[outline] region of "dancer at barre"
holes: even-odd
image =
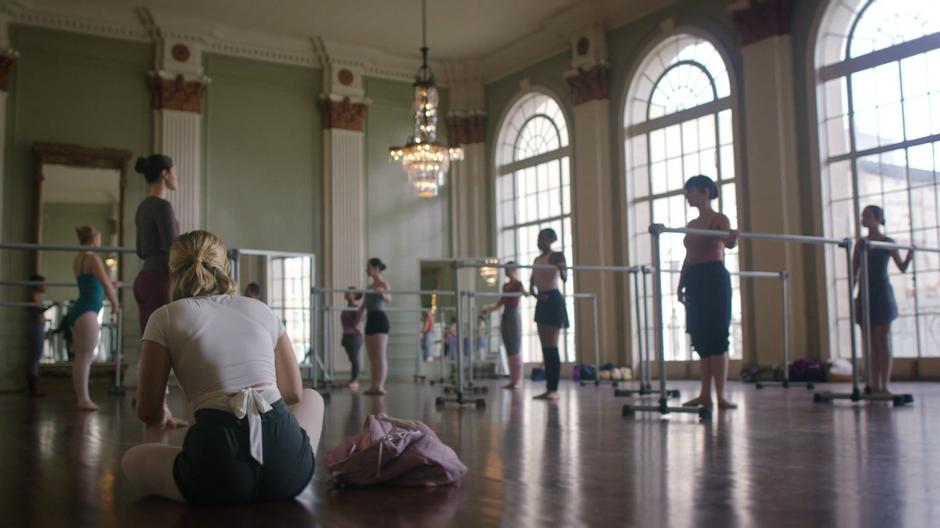
[[[106,295],[111,304],[112,314],[116,314],[120,307],[114,290],[100,257],[91,251],[80,252],[75,259],[73,266],[79,290],[79,296],[70,307],[67,320],[73,336],[73,348],[75,355],[72,367],[73,386],[76,393],[78,408],[84,411],[97,411],[97,407],[90,398],[88,386],[91,365],[94,360],[100,334],[100,329],[97,318]],[[82,246],[101,246],[101,236],[97,229],[88,224],[75,229]]]
[[[868,284],[870,315],[869,321],[871,336],[871,360],[873,385],[872,390],[877,394],[890,394],[888,387],[891,375],[893,356],[891,346],[891,324],[899,316],[895,296],[888,275],[889,260],[893,260],[900,271],[905,273],[913,258],[914,252],[909,250],[903,261],[898,250],[870,248],[868,252]],[[881,227],[885,225],[885,217],[881,206],[869,205],[862,210],[861,225],[868,230],[866,240],[894,243],[894,241],[881,232]],[[861,280],[859,246],[856,245],[853,260],[853,271],[858,285]],[[861,298],[856,299],[856,323],[862,324]]]
[[[522,374],[523,366],[520,354],[522,338],[522,326],[519,308],[520,296],[526,294],[523,284],[517,278],[517,269],[513,266],[516,262],[508,261],[505,268],[506,282],[503,286],[502,290],[504,294],[497,303],[482,310],[487,313],[503,309],[500,322],[501,336],[506,352],[510,375],[510,382],[503,387],[506,389],[514,389],[520,386],[523,378]]]
[[[173,301],[153,312],[143,335],[138,369],[137,416],[153,429],[179,426],[163,401],[168,378],[172,369],[194,410],[196,422],[187,432],[182,447],[159,444],[145,444],[132,447],[122,458],[122,468],[137,495],[155,495],[199,505],[222,505],[293,498],[306,488],[314,473],[315,455],[323,423],[324,405],[319,393],[302,387],[300,371],[290,339],[277,315],[265,303],[237,295],[224,245],[218,237],[205,231],[193,231],[180,236],[171,246],[169,263]]]
[[[726,399],[725,392],[729,362],[728,356],[731,315],[732,292],[730,276],[723,262],[724,248],[734,248],[737,240],[736,231],[731,230],[729,219],[723,214],[712,209],[710,202],[718,197],[718,188],[712,179],[703,175],[691,177],[685,184],[685,195],[689,205],[698,210],[699,216],[688,223],[687,228],[732,231],[729,238],[718,238],[687,235],[684,242],[687,252],[682,266],[677,293],[679,301],[685,305],[687,333],[691,336],[692,346],[700,357],[701,387],[699,396],[684,403],[684,406],[712,407],[711,386],[714,382],[719,409],[731,409],[737,406]]]
[[[354,391],[360,386],[358,380],[360,369],[360,355],[363,342],[363,337],[359,327],[361,320],[361,312],[357,303],[362,299],[362,294],[355,291],[348,291],[343,295],[347,305],[340,315],[343,334],[342,335],[341,344],[346,353],[351,365],[351,377],[346,386]],[[348,290],[356,290],[353,286]]]
[[[370,364],[370,387],[364,394],[371,395],[386,395],[385,386],[387,371],[387,349],[390,327],[390,322],[384,310],[385,303],[391,301],[391,297],[388,292],[389,286],[382,273],[386,269],[386,265],[379,259],[373,257],[368,260],[367,267],[367,273],[372,281],[367,288],[372,291],[366,294],[359,313],[366,312],[365,342]]]
[[[556,232],[549,227],[539,231],[537,242],[541,255],[534,260],[535,265],[551,265],[556,269],[532,269],[530,291],[537,300],[534,319],[537,324],[539,337],[542,348],[546,380],[546,391],[534,398],[544,400],[556,400],[561,368],[558,341],[561,329],[570,327],[564,297],[561,291],[563,282],[567,280],[567,263],[563,252],[552,251],[552,244],[558,240]]]

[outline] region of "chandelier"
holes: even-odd
[[[445,178],[451,161],[463,159],[463,149],[459,147],[449,147],[437,142],[437,133],[439,94],[432,72],[428,64],[428,51],[426,33],[426,0],[422,0],[422,45],[421,50],[423,61],[416,75],[414,86],[414,135],[410,137],[404,146],[393,147],[388,150],[391,161],[401,162],[411,184],[422,199],[436,197],[440,188],[445,182]]]
[[[488,258],[483,261],[484,266],[480,267],[479,273],[482,280],[483,279],[486,285],[490,287],[495,286],[497,282],[498,268],[499,260],[495,258]]]

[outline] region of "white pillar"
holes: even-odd
[[[203,149],[201,128],[202,120],[202,99],[208,81],[203,76],[195,80],[187,80],[181,73],[169,79],[165,72],[151,79],[155,116],[154,151],[169,156],[173,159],[178,183],[178,191],[169,193],[167,199],[172,203],[180,225],[180,233],[202,228],[204,224],[202,206],[203,202],[201,164],[201,154]]]
[[[615,245],[614,235],[617,222],[622,222],[623,218],[614,213],[612,194],[617,187],[612,180],[613,173],[610,169],[610,129],[609,118],[610,106],[607,92],[608,72],[606,65],[597,65],[589,69],[580,70],[567,78],[575,100],[573,127],[575,140],[574,144],[572,186],[572,228],[575,264],[615,264],[620,259]],[[610,273],[576,273],[575,284],[577,291],[598,293],[598,321],[601,361],[621,362],[619,351],[623,350],[622,327],[618,318],[622,312],[617,305],[624,302],[622,282],[624,278]],[[577,348],[580,362],[593,363],[593,313],[587,306],[579,302],[576,306]]]
[[[201,130],[202,114],[193,112],[167,109],[155,110],[155,151],[170,156],[174,162],[179,192],[168,193],[167,199],[172,203],[178,219],[181,233],[203,228],[202,211],[202,185],[201,168],[202,134]]]
[[[324,286],[336,288],[351,286],[359,288],[363,287],[366,253],[366,238],[365,139],[363,130],[367,105],[367,101],[352,102],[349,98],[327,97],[323,99],[324,205]],[[336,312],[324,322],[334,328],[332,343],[323,343],[332,353],[332,362],[336,371],[348,371],[350,367],[348,360],[340,345],[339,316]],[[341,307],[345,305],[341,294],[333,294],[328,297],[334,307]]]
[[[749,231],[798,234],[803,232],[803,209],[814,206],[801,193],[797,159],[793,67],[787,2],[772,1],[754,3],[733,13],[742,42],[744,100],[747,107],[743,108],[743,133],[746,137],[746,181],[739,181],[739,203],[747,203],[746,224],[740,227]],[[746,245],[742,265],[757,270],[788,270],[795,279],[790,281],[791,309],[791,347],[798,358],[802,351],[818,350],[817,343],[808,342],[804,303],[814,301],[806,290],[804,252],[818,249],[791,244],[755,242]],[[780,298],[779,285],[773,281],[742,282],[743,292],[751,291],[750,299],[744,299],[745,331],[753,333],[752,342],[755,352],[744,359],[767,365],[782,361],[782,332],[779,324],[766,323],[779,321],[781,316],[779,303],[765,300]]]
[[[490,214],[487,206],[492,186],[487,181],[487,161],[485,143],[485,117],[482,112],[465,113],[451,112],[447,119],[448,129],[448,141],[452,144],[460,145],[464,150],[464,159],[454,164],[450,184],[451,232],[452,254],[456,257],[480,257],[493,256],[489,239]]]

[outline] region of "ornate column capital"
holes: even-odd
[[[473,112],[469,113],[459,112],[453,112],[447,115],[448,142],[452,145],[462,145],[480,143],[485,143],[486,127],[486,115],[482,112]]]
[[[585,103],[596,100],[604,100],[609,98],[609,85],[610,69],[607,64],[598,64],[586,69],[581,68],[568,74],[565,79],[572,94],[575,106]]]
[[[323,117],[323,129],[339,129],[362,132],[364,129],[365,119],[369,103],[366,99],[355,101],[347,97],[326,96],[322,99],[321,106]]]
[[[735,9],[732,13],[734,25],[741,38],[742,45],[744,46],[755,43],[770,37],[790,34],[792,4],[791,0],[750,0],[746,6]]]
[[[150,79],[153,107],[155,111],[165,109],[197,113],[201,113],[202,102],[208,83],[208,78],[203,77],[196,80],[186,80],[181,73],[171,78],[156,73]]]
[[[12,50],[6,50],[0,53],[0,91],[7,92],[8,88],[9,79],[16,61],[18,54]]]

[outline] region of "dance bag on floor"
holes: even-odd
[[[347,438],[326,453],[325,458],[327,468],[334,481],[340,485],[364,486],[379,484],[391,484],[403,486],[437,486],[455,483],[466,474],[467,469],[453,450],[442,442],[431,429],[421,422],[396,419],[383,414],[368,416],[362,431]]]

